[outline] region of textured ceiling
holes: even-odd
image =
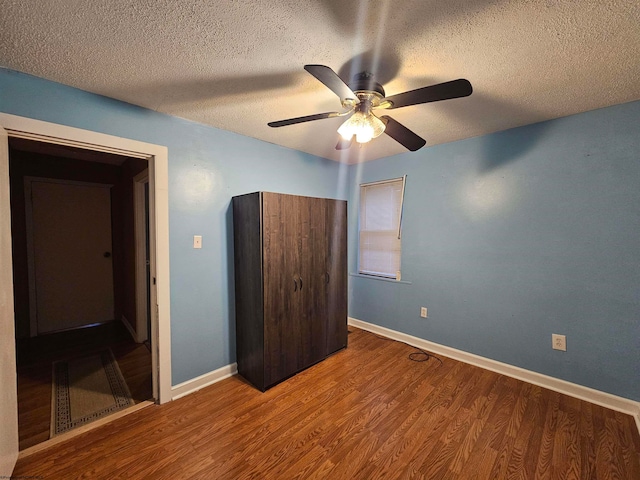
[[[68,0],[46,1],[3,0],[0,21],[0,65],[156,110],[327,158],[349,162],[375,159],[407,151],[385,134],[363,147],[341,152],[335,150],[339,117],[273,129],[266,122],[341,109],[338,97],[302,69],[304,64],[324,64],[334,69],[346,80],[361,70],[373,71],[388,95],[458,78],[468,78],[475,89],[470,97],[392,110],[387,113],[434,145],[612,105],[640,99],[640,2],[636,0],[414,0],[375,1],[319,0]]]

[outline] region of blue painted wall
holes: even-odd
[[[346,199],[346,167],[340,167],[337,163],[228,132],[162,114],[13,71],[0,68],[0,111],[12,114],[167,146],[169,154],[170,260],[172,371],[172,383],[176,385],[236,361],[233,299],[232,223],[230,201],[233,195],[260,190]],[[192,248],[193,234],[203,235],[203,248],[197,251]]]
[[[172,372],[175,385],[235,361],[230,199],[233,195],[259,190],[350,199],[350,271],[357,271],[357,184],[408,174],[403,235],[403,279],[412,283],[400,284],[350,276],[350,316],[487,357],[640,401],[638,370],[640,366],[640,129],[640,101],[458,142],[426,148],[418,152],[349,167],[347,183],[344,168],[336,163],[217,129],[162,114],[19,73],[0,69],[0,111],[167,146],[169,150]],[[550,350],[550,333],[567,334],[568,352]],[[192,235],[203,234],[203,250],[192,250]],[[419,318],[419,307],[428,306],[430,319]]]
[[[640,400],[640,102],[634,102],[439,146],[350,167],[350,218],[357,219],[358,183],[407,175],[402,246],[402,279],[412,283],[401,284],[350,276],[350,316],[469,352],[635,400]],[[350,272],[357,271],[357,224],[350,223]],[[551,350],[551,333],[567,335],[567,353]],[[419,318],[420,306],[428,306],[429,319]]]

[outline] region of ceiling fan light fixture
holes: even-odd
[[[381,120],[371,113],[365,113],[361,111],[357,111],[338,128],[338,133],[346,140],[350,140],[355,135],[357,143],[366,143],[382,134],[385,129],[385,124]]]
[[[363,144],[384,133],[410,151],[416,151],[426,144],[425,140],[400,123],[387,115],[382,115],[379,119],[371,111],[379,109],[392,109],[470,96],[473,91],[471,83],[465,79],[459,79],[411,90],[386,97],[384,87],[375,81],[372,72],[362,72],[354,76],[353,81],[347,84],[331,68],[324,65],[310,64],[304,66],[304,69],[327,87],[340,98],[344,112],[328,112],[287,119],[268,123],[269,127],[279,127],[335,117],[350,117],[339,127],[338,132],[342,138],[336,145],[336,150],[347,150],[353,142],[354,136],[357,143]]]

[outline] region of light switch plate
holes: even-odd
[[[193,248],[196,249],[201,249],[202,247],[202,236],[200,235],[194,235],[193,240]]]

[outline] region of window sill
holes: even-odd
[[[351,276],[369,279],[382,281],[389,282],[397,284],[403,284],[410,285],[413,283],[412,282],[400,280],[400,281],[396,280],[392,278],[381,277],[372,275],[368,275],[359,273],[350,273],[349,275]]]

